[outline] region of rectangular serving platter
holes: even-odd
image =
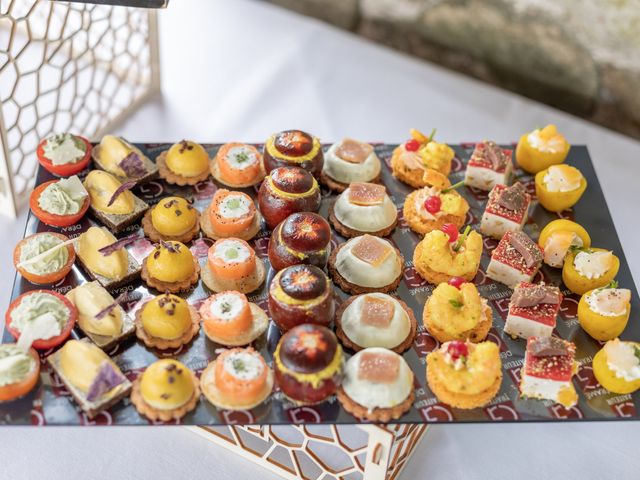
[[[518,392],[519,372],[523,361],[525,341],[513,339],[502,332],[511,290],[487,278],[484,274],[497,241],[485,237],[481,266],[475,281],[481,295],[488,299],[493,311],[493,325],[488,338],[499,345],[503,369],[503,382],[499,393],[488,406],[471,410],[455,409],[439,402],[426,386],[425,356],[439,345],[421,326],[423,307],[433,288],[417,275],[412,265],[413,250],[421,237],[408,229],[402,218],[402,208],[405,196],[413,190],[393,178],[388,165],[395,145],[373,144],[383,163],[382,179],[399,212],[399,224],[391,239],[406,257],[403,280],[395,293],[413,309],[420,326],[416,341],[403,356],[414,371],[416,400],[411,410],[394,423],[528,422],[616,420],[639,420],[640,392],[630,395],[614,395],[601,388],[591,371],[591,359],[602,345],[588,336],[580,327],[576,316],[578,297],[564,288],[559,270],[544,266],[535,280],[559,285],[565,295],[555,334],[576,343],[580,368],[573,380],[578,390],[579,404],[568,409],[552,402],[520,398]],[[70,393],[44,360],[40,381],[34,390],[22,399],[0,405],[0,423],[14,425],[145,425],[152,423],[138,414],[128,398],[90,420],[74,402]],[[319,405],[301,407],[291,404],[277,390],[264,404],[250,411],[233,412],[218,410],[202,398],[195,410],[178,422],[184,425],[260,424],[293,424],[306,423],[349,424],[360,423],[342,408],[334,397]],[[637,312],[640,307],[638,294],[586,146],[573,146],[566,162],[579,168],[588,182],[587,191],[574,209],[560,214],[581,223],[589,232],[594,246],[612,249],[622,263],[617,278],[621,287],[632,290],[632,311]],[[199,336],[188,345],[167,353],[148,349],[133,337],[108,352],[130,380],[134,379],[152,362],[161,357],[175,357],[199,374],[216,355],[219,346],[213,343],[200,331]],[[177,195],[192,199],[196,208],[203,212],[218,187],[211,178],[193,187],[175,187],[158,180],[136,187],[133,192],[152,205],[169,195]],[[31,214],[26,223],[25,236],[41,231],[57,231],[75,238],[95,222],[87,216],[79,224],[59,229],[47,227]],[[488,193],[464,187],[459,190],[471,206],[466,223],[478,228]],[[146,298],[159,292],[149,292],[139,280],[112,292],[115,296],[127,291],[129,301],[123,307],[132,314]],[[536,239],[541,228],[559,215],[549,213],[534,201],[525,231]],[[453,146],[456,153],[450,178],[453,184],[463,178],[465,165],[474,147],[474,142]],[[268,330],[254,345],[270,363],[280,333],[272,322]],[[86,274],[75,265],[71,273],[52,289],[63,293],[88,280]],[[266,252],[270,232],[263,229],[251,243],[260,257],[268,263]],[[184,295],[188,302],[196,306],[211,294],[200,280],[198,286]],[[260,290],[249,295],[249,299],[267,310],[267,286],[274,274],[269,267],[267,280]],[[143,238],[126,248],[140,262],[153,246]],[[198,238],[188,245],[202,264],[205,260],[210,240]],[[152,159],[169,147],[169,143],[135,144]],[[37,288],[16,274],[11,298]],[[630,340],[640,340],[640,324],[632,319],[621,337]],[[335,195],[323,189],[322,214],[325,218]],[[516,177],[534,194],[533,178],[516,169]],[[37,176],[37,184],[54,178],[41,168]],[[211,157],[215,156],[219,144],[204,144]],[[140,231],[140,225],[131,225],[120,237]],[[335,287],[338,303],[349,296]],[[334,245],[345,240],[334,232]],[[5,329],[2,342],[13,341]],[[254,198],[258,189],[243,189]],[[82,333],[76,328],[72,335],[81,339]],[[53,352],[42,352],[43,358]]]

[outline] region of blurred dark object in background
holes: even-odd
[[[316,17],[385,44],[572,113],[640,139],[640,9],[637,0],[610,0],[588,1],[566,0],[268,0],[273,3]]]

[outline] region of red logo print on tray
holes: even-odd
[[[194,241],[190,249],[192,253],[195,257],[199,259],[207,257],[209,247],[213,244],[212,240],[203,237],[198,239]]]
[[[296,424],[316,423],[320,423],[322,419],[320,412],[312,406],[302,406],[291,408],[286,410],[287,415],[292,422]]]
[[[420,357],[425,357],[431,352],[439,348],[440,344],[436,339],[423,330],[418,332],[414,341],[414,349]]]
[[[456,155],[455,155],[451,163],[451,173],[453,173],[460,172],[464,170],[464,164],[462,160]]]
[[[491,341],[496,344],[499,348],[500,352],[506,352],[508,349],[506,344],[505,344],[495,328],[490,328],[492,329],[488,332],[486,340]]]
[[[405,283],[409,289],[413,289],[425,286],[428,284],[418,273],[416,269],[412,266],[413,267],[406,267],[403,273]]]
[[[522,366],[519,366],[508,369],[509,374],[511,377],[514,383],[519,386],[521,381],[521,372]]]
[[[631,400],[624,400],[618,403],[611,405],[611,409],[617,417],[632,417],[636,416],[636,410],[634,402]]]
[[[484,408],[484,412],[491,420],[496,421],[512,421],[519,420],[519,416],[517,412],[513,403],[509,400],[493,405]]]
[[[258,258],[267,258],[268,256],[269,237],[262,237],[254,240],[254,245],[253,247],[255,251]],[[332,241],[333,244],[333,238]]]
[[[510,297],[504,298],[490,301],[493,303],[501,318],[506,321],[508,314],[509,309]]]
[[[159,197],[164,191],[164,188],[162,184],[156,181],[150,181],[139,187],[139,191],[144,199],[151,199]]]
[[[598,389],[600,386],[595,377],[593,371],[591,363],[587,364],[582,363],[584,364],[580,364],[577,372],[575,378],[582,391],[585,392]]]
[[[567,296],[564,296],[560,309],[560,313],[563,318],[567,320],[574,319],[577,317],[577,311],[578,307],[579,299],[575,294],[571,294]]]
[[[210,180],[206,180],[195,185],[194,188],[194,198],[197,200],[205,200],[213,198],[214,195],[218,187]]]
[[[437,404],[427,406],[420,409],[420,413],[423,418],[426,422],[449,422],[455,419],[451,409],[447,405],[440,403],[435,403]]]
[[[580,419],[584,418],[584,414],[577,405],[569,408],[565,408],[565,407],[559,404],[553,404],[548,407],[548,410],[553,417],[559,419]]]
[[[252,412],[244,410],[245,411],[240,411],[221,410],[219,413],[221,418],[226,424],[230,425],[234,425],[238,424],[243,425],[251,425],[255,423],[256,419]]]

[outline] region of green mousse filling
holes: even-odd
[[[26,264],[23,268],[28,272],[37,275],[47,275],[61,270],[68,260],[68,248],[64,247],[53,249],[57,246],[64,242],[61,239],[48,233],[38,235],[34,236],[23,243],[20,250],[20,262],[24,262],[51,249],[51,253],[47,254],[42,258],[34,263]]]
[[[31,355],[15,345],[11,344],[0,345],[0,387],[17,383],[23,380],[32,371],[35,366],[35,361]]]
[[[65,304],[60,299],[53,295],[46,293],[34,293],[24,297],[21,301],[10,313],[11,321],[11,326],[21,332],[22,332],[27,324],[46,314],[52,315],[62,330],[66,324],[69,317],[69,310]]]

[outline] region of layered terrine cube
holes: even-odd
[[[577,364],[575,360],[575,345],[571,342],[555,337],[530,337],[527,342],[527,346],[523,366],[521,372],[520,390],[521,396],[526,397],[551,400],[561,404],[567,408],[574,406],[578,400],[576,391],[571,378],[577,371]]]
[[[502,148],[493,141],[484,141],[477,144],[467,165],[465,176],[465,185],[487,191],[491,190],[496,184],[508,184],[513,169],[512,158],[512,150]]]
[[[526,191],[524,186],[519,182],[511,186],[501,185],[495,185],[489,194],[489,198],[484,212],[482,217],[480,230],[483,234],[500,240],[507,231],[516,231],[521,230],[527,219],[529,206],[531,202],[531,197]]]
[[[527,234],[522,231],[507,231],[502,238],[497,246],[492,253],[491,259],[486,273],[489,278],[502,283],[512,288],[522,282],[531,282],[541,266],[543,258],[543,251]]]
[[[550,337],[556,325],[556,321],[562,300],[562,295],[558,287],[542,284],[535,284],[524,282],[516,286],[510,300],[508,313],[504,329],[505,333],[517,337],[525,338],[534,337]]]

